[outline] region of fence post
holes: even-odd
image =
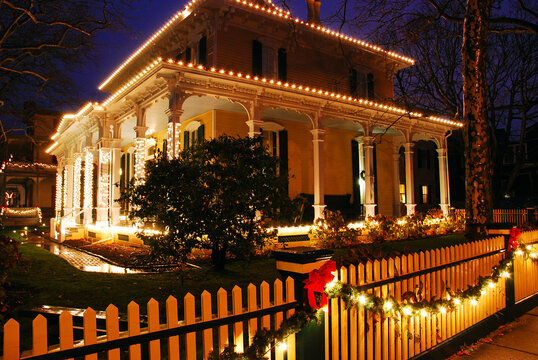
[[[294,280],[295,293],[295,297],[300,306],[305,304],[306,300],[303,281],[308,278],[310,272],[315,269],[319,269],[322,265],[332,257],[333,253],[331,250],[321,249],[310,247],[298,247],[294,248],[273,250],[273,255],[276,260],[276,266],[283,279],[290,277]],[[320,354],[325,354],[325,326],[323,319],[321,325],[312,324],[297,334],[296,349],[297,354],[296,359],[301,360],[315,359],[320,358]]]
[[[506,308],[506,312],[505,316],[507,321],[513,321],[515,318],[515,299],[514,264],[512,260],[512,264],[508,268],[508,272],[510,276],[506,278],[505,283]],[[508,249],[509,235],[504,234],[505,245],[505,249]],[[508,256],[508,251],[505,255]]]

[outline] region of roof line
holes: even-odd
[[[392,51],[385,50],[380,47],[352,37],[324,27],[320,25],[312,24],[290,16],[290,12],[277,7],[269,1],[273,8],[265,7],[246,0],[228,0],[229,2],[260,11],[260,12],[284,19],[289,19],[310,29],[315,30],[328,35],[345,40],[358,46],[384,54],[396,60],[402,61],[408,64],[413,65],[415,61],[412,58],[404,56]],[[184,19],[190,15],[195,4],[202,2],[206,0],[191,0],[184,9],[179,11],[155,33],[141,46],[136,50],[99,85],[98,89],[101,90],[118,74],[141,53],[175,23]]]

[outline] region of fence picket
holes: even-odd
[[[373,360],[374,356],[374,333],[373,320],[373,316],[368,310],[365,314],[366,322],[367,322],[366,329],[366,356],[368,360]],[[371,283],[373,280],[373,262],[369,260],[366,264],[366,283]],[[374,290],[370,289],[368,293],[372,294]]]
[[[166,301],[166,318],[167,328],[171,329],[179,326],[178,317],[178,305],[177,300],[174,296],[169,296]],[[180,356],[179,341],[179,336],[173,336],[168,339],[168,360],[179,360]]]
[[[111,304],[106,308],[106,336],[108,341],[118,339],[119,337],[119,319],[118,308]],[[120,349],[113,349],[108,351],[108,360],[120,360]]]
[[[366,356],[365,352],[366,350],[366,342],[365,337],[366,333],[365,322],[365,311],[364,307],[359,305],[357,319],[357,326],[358,342],[357,346],[358,358],[360,360],[364,360]],[[357,267],[357,281],[358,285],[365,285],[365,271],[366,271],[364,263],[360,263]]]
[[[341,359],[347,359],[349,351],[348,332],[348,311],[345,306],[345,303],[342,298],[339,305],[340,307],[340,337]],[[348,275],[347,268],[343,266],[340,270],[339,277],[340,281],[344,283],[348,283]]]
[[[287,360],[296,360],[296,334],[290,334],[287,339]],[[289,303],[295,301],[295,293],[294,282],[293,278],[289,277],[285,280],[286,294],[286,302]],[[294,314],[294,310],[292,309],[287,311],[287,316],[288,318]]]
[[[217,304],[218,318],[223,318],[228,316],[228,307],[227,292],[224,288],[220,288],[217,293]],[[218,332],[218,336],[219,352],[223,351],[225,347],[227,347],[229,343],[228,336],[228,325],[224,325],[219,327]]]
[[[87,308],[84,313],[83,318],[84,345],[91,345],[97,343],[97,331],[96,316],[96,312],[91,308]],[[91,354],[85,356],[85,360],[98,360],[98,354]]]
[[[274,282],[274,305],[280,305],[284,303],[283,298],[283,285],[281,279],[276,279]],[[280,329],[281,324],[283,320],[283,312],[277,312],[274,316],[275,330]],[[282,346],[276,346],[275,353],[275,360],[284,360],[284,350]]]
[[[60,350],[64,350],[73,348],[73,340],[74,342],[73,333],[73,322],[72,315],[68,312],[62,312],[59,317],[59,322]],[[107,329],[107,335],[108,333],[108,327]],[[108,321],[108,316],[107,319]]]
[[[184,321],[185,325],[195,324],[195,297],[191,293],[187,293],[184,298]],[[185,335],[185,346],[186,360],[196,360],[196,332],[192,332]]]
[[[127,310],[128,314],[128,330],[129,336],[136,336],[140,334],[140,325],[139,306],[136,302],[132,301],[128,304]],[[129,345],[129,360],[141,360],[141,344]]]
[[[47,321],[45,317],[40,314],[33,320],[32,325],[32,338],[33,342],[32,353],[34,355],[39,355],[46,354],[48,349],[47,326]]]
[[[208,291],[204,290],[201,295],[201,309],[202,321],[209,321],[213,318],[212,314],[212,310],[211,295]],[[203,356],[204,360],[208,359],[209,355],[213,349],[213,329],[206,329],[203,331],[202,340]]]
[[[349,359],[358,359],[357,350],[357,306],[352,306],[349,310],[349,340],[350,338],[349,347]],[[351,264],[348,270],[349,283],[354,286],[357,286],[357,271],[355,265]]]
[[[4,355],[3,360],[16,360],[20,359],[20,324],[12,318],[5,323],[3,328],[4,332],[3,355]]]
[[[253,311],[257,310],[257,302],[256,287],[252,284],[248,284],[247,291],[248,311]],[[251,319],[248,321],[249,343],[250,345],[254,336],[257,330],[257,319]],[[241,325],[241,340],[242,338],[242,323]],[[235,332],[235,327],[233,331]],[[234,312],[235,314],[235,309]]]
[[[155,299],[151,298],[147,304],[148,324],[148,328],[149,332],[154,332],[160,330],[159,311],[159,304]],[[160,344],[160,340],[153,340],[149,342],[149,354],[150,360],[159,360],[161,357]]]

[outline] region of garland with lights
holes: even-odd
[[[479,277],[477,283],[464,290],[451,291],[447,289],[445,298],[427,300],[422,297],[420,288],[418,293],[411,291],[402,294],[402,301],[398,302],[393,296],[382,297],[362,291],[361,288],[335,280],[336,264],[333,260],[327,262],[320,268],[309,273],[309,278],[304,281],[307,292],[309,306],[298,308],[292,316],[284,320],[278,330],[261,329],[256,332],[252,344],[247,347],[243,353],[236,353],[232,345],[228,346],[221,354],[216,350],[210,355],[209,360],[248,360],[263,359],[275,346],[285,348],[285,341],[287,337],[302,330],[316,319],[320,318],[321,311],[327,311],[328,299],[339,298],[344,301],[346,309],[356,306],[360,306],[374,315],[378,315],[384,318],[391,318],[398,323],[402,317],[437,315],[453,311],[465,301],[469,301],[472,306],[478,305],[479,298],[487,293],[487,289],[494,289],[501,278],[510,278],[510,272],[515,256],[523,256],[538,263],[538,252],[530,245],[520,247],[517,240],[522,232],[514,227],[511,231],[505,257],[493,268],[489,276]],[[415,337],[412,333],[409,338]]]

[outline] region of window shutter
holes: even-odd
[[[201,143],[204,140],[205,136],[205,124],[204,126],[203,124],[199,126],[197,130],[197,143]]]
[[[283,82],[287,82],[287,53],[286,49],[282,48],[278,48],[278,79]]]
[[[204,36],[199,40],[198,47],[198,64],[201,65],[206,66],[207,60],[207,40],[206,36]]]
[[[191,51],[192,51],[190,47],[187,47],[185,51],[185,61],[186,63],[190,63],[191,61]]]
[[[349,81],[350,91],[351,95],[356,96],[357,96],[357,75],[358,77],[357,70],[355,69],[351,69],[350,74]]]
[[[365,74],[361,72],[357,72],[357,96],[361,98],[366,98],[367,96],[367,89],[366,91],[367,85],[367,81],[366,76]]]
[[[183,148],[185,149],[189,148],[190,144],[189,145],[190,135],[189,131],[184,131],[183,140],[184,145]]]
[[[162,152],[164,156],[165,155],[167,154],[167,139],[164,139],[163,142],[163,148]]]
[[[418,168],[423,168],[423,156],[422,149],[417,149],[417,158]]]
[[[374,89],[374,77],[373,73],[368,73],[367,76],[367,90],[368,98],[369,100],[373,100],[375,98]]]
[[[358,210],[360,206],[360,189],[359,178],[360,174],[359,169],[359,143],[355,140],[351,140],[352,169],[353,193],[353,209]]]
[[[280,175],[283,176],[288,177],[288,134],[286,130],[278,131],[279,141],[279,148],[280,170]],[[288,181],[286,181],[286,190],[288,193]]]
[[[262,43],[256,40],[253,40],[252,45],[252,74],[255,76],[262,76],[262,68],[263,70],[262,63]]]

